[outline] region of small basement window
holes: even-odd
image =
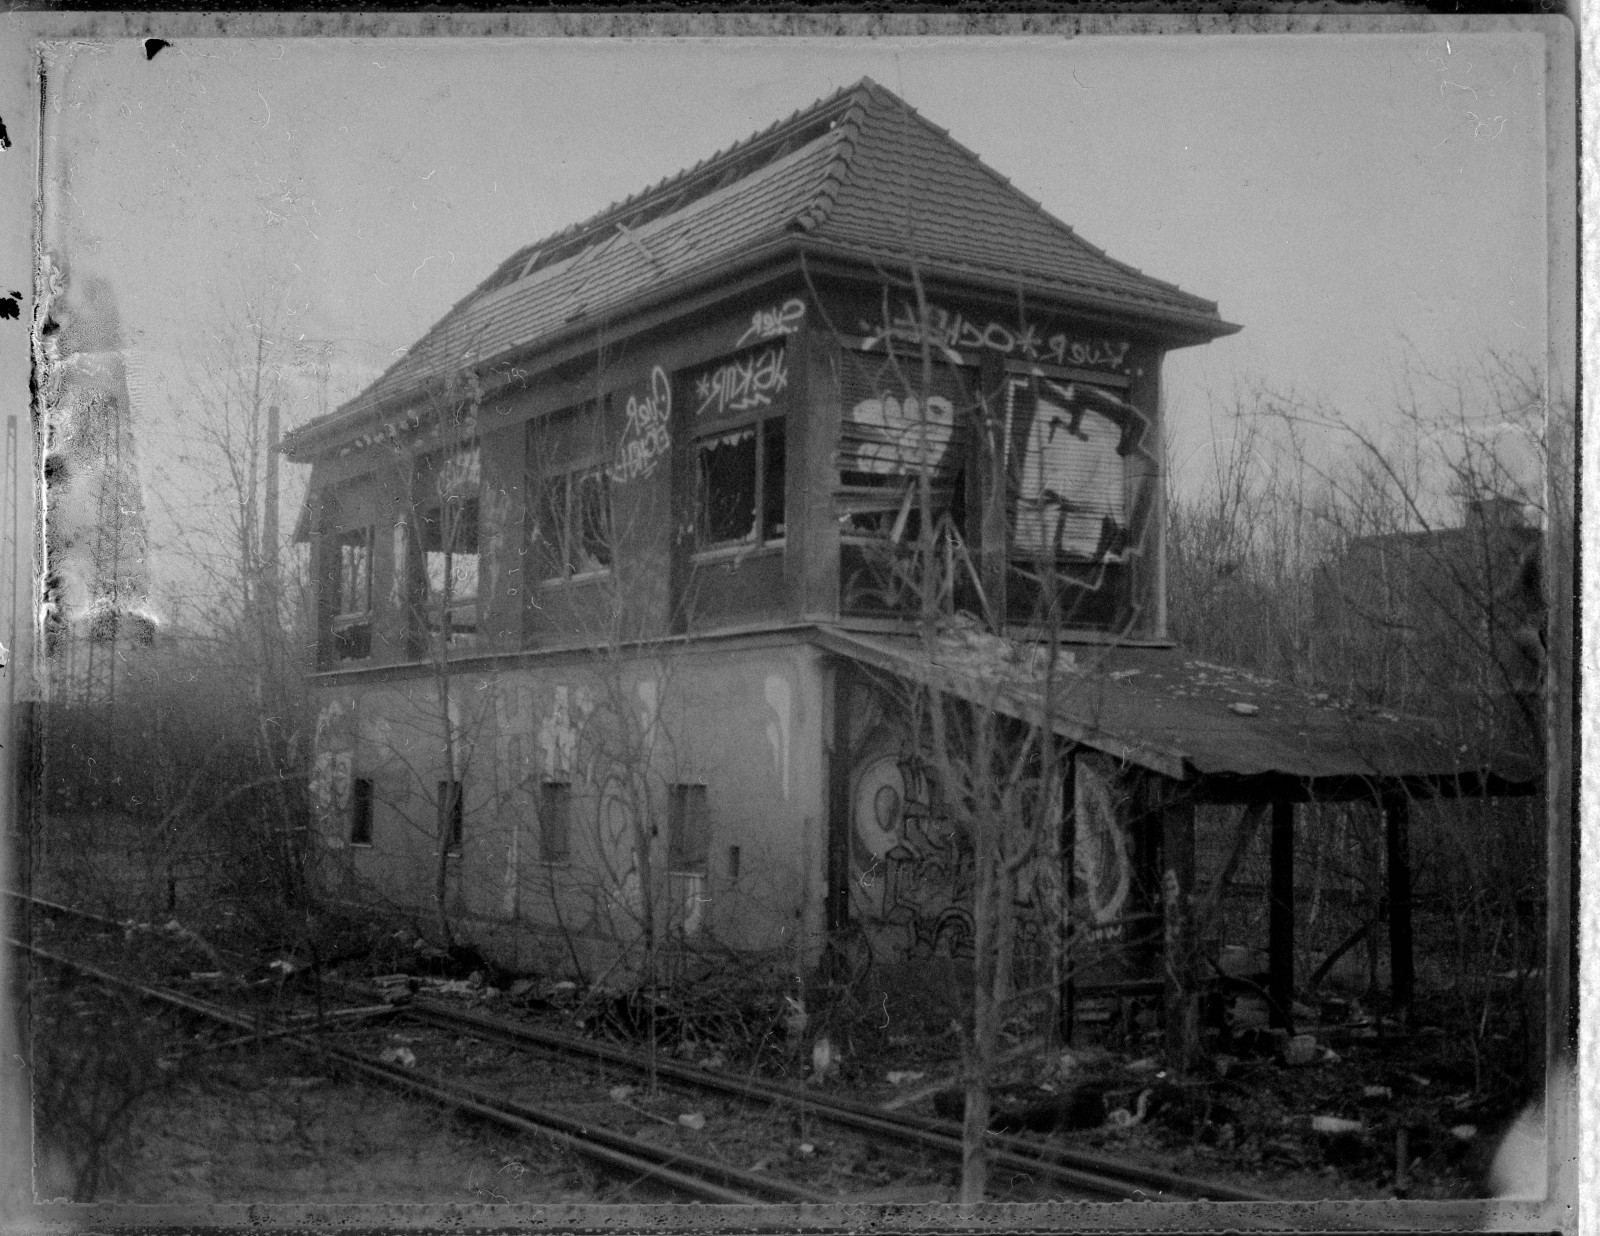
[[[350,845],[369,846],[373,843],[373,782],[365,777],[352,780],[351,799]]]
[[[570,860],[571,786],[566,782],[547,782],[542,785],[539,818],[541,861],[548,864],[566,863]]]
[[[335,591],[335,611],[331,625],[333,653],[336,660],[365,659],[371,655],[372,615],[372,558],[373,530],[371,526],[341,531],[335,537],[338,572]]]
[[[668,867],[670,872],[684,874],[706,874],[710,845],[710,836],[707,806],[707,786],[698,784],[678,784],[670,787],[668,826]]]
[[[607,468],[595,467],[547,478],[543,484],[537,538],[543,545],[544,578],[562,579],[608,571],[613,561],[610,476]]]
[[[438,802],[442,820],[447,824],[447,854],[457,857],[461,853],[464,835],[463,784],[460,780],[440,780],[437,784]]]
[[[697,444],[698,478],[698,545],[703,549],[735,545],[774,544],[785,537],[786,473],[785,431],[783,418],[772,418],[739,428],[701,438]]]
[[[424,606],[428,631],[434,635],[444,631],[451,646],[472,641],[478,628],[479,554],[479,502],[475,499],[452,498],[426,509],[420,516],[420,544]]]

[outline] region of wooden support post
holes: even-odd
[[[850,772],[849,763],[850,716],[854,679],[850,664],[838,658],[832,669],[832,738],[828,756],[828,807],[826,873],[826,926],[831,942],[837,941],[848,925],[849,911]]]
[[[1192,903],[1195,863],[1195,807],[1191,801],[1165,803],[1161,811],[1162,833],[1162,869],[1163,967],[1164,987],[1163,1016],[1165,1056],[1168,1066],[1182,1074],[1192,1071],[1200,1057],[1199,1001]]]
[[[1056,928],[1055,956],[1060,960],[1055,977],[1057,983],[1056,1006],[1059,1041],[1068,1046],[1072,1045],[1075,1016],[1075,1001],[1073,903],[1073,886],[1075,871],[1076,797],[1076,757],[1070,754],[1061,759],[1060,870],[1060,904]]]
[[[1270,855],[1269,955],[1269,1010],[1270,1024],[1293,1032],[1294,966],[1295,934],[1294,907],[1295,850],[1294,839],[1294,803],[1288,800],[1275,800],[1272,807]]]
[[[1411,881],[1409,843],[1409,807],[1407,799],[1401,794],[1386,795],[1383,802],[1386,836],[1392,1002],[1397,1017],[1403,1025],[1408,1022],[1413,995],[1414,967],[1411,912]]]

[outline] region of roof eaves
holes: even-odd
[[[302,425],[284,434],[279,450],[297,462],[307,462],[364,424],[416,402],[441,377],[433,375],[409,386],[389,391],[371,402],[361,403],[362,395],[325,417]],[[784,256],[798,247],[798,238],[792,233],[777,233],[772,239],[747,249],[726,260],[671,281],[659,283],[629,304],[623,317],[605,322],[608,329],[615,330],[618,322],[645,315],[660,305]],[[599,321],[586,318],[567,323],[560,329],[538,339],[479,360],[480,368],[511,366],[543,352],[555,351],[566,343],[596,329]],[[499,388],[495,385],[486,384],[488,392]]]
[[[1029,291],[1092,310],[1161,321],[1188,328],[1206,338],[1219,338],[1239,332],[1243,327],[1218,317],[1215,304],[1185,294],[1185,298],[1198,307],[1194,310],[1132,296],[1122,290],[1095,291],[1093,285],[1064,283],[995,268],[974,266],[947,259],[927,258],[914,254],[875,250],[837,240],[808,236],[803,239],[803,249],[818,256],[842,258],[859,263],[916,266],[924,272],[1006,291]]]

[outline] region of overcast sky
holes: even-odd
[[[582,218],[867,75],[878,80],[1110,255],[1216,302],[1242,333],[1167,359],[1168,404],[1179,468],[1192,472],[1207,440],[1206,397],[1257,379],[1372,419],[1382,413],[1407,354],[1445,370],[1493,350],[1539,357],[1545,352],[1546,240],[1543,42],[1533,34],[1440,34],[958,40],[366,41],[178,41],[149,61],[136,41],[59,51],[52,67],[44,162],[60,193],[46,232],[74,269],[110,282],[135,364],[141,451],[149,458],[183,434],[184,364],[205,364],[204,340],[219,308],[254,284],[282,293],[286,333],[333,344],[326,398],[347,399],[516,248]],[[314,416],[325,389],[309,378],[289,392],[288,424]]]

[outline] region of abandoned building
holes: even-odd
[[[1056,890],[1083,940],[1144,932],[1121,978],[1159,980],[1161,950],[1186,945],[1197,804],[1236,804],[1270,817],[1272,994],[1286,1017],[1293,986],[1295,810],[1306,801],[1369,800],[1387,811],[1393,914],[1405,912],[1407,800],[1418,795],[1526,791],[1531,772],[1493,765],[1419,725],[1192,659],[1166,636],[1164,548],[1162,357],[1236,331],[1211,303],[1124,265],[1086,242],[890,92],[866,79],[703,162],[511,256],[358,398],[286,435],[288,458],[313,466],[299,537],[309,543],[316,591],[315,786],[325,880],[350,895],[442,915],[518,964],[602,973],[640,937],[787,953],[801,970],[847,933],[885,965],[971,949],[961,839],[943,821],[896,684],[924,685],[1058,735],[1069,782],[1063,816],[1074,878]],[[1399,927],[1394,984],[1408,984]]]

